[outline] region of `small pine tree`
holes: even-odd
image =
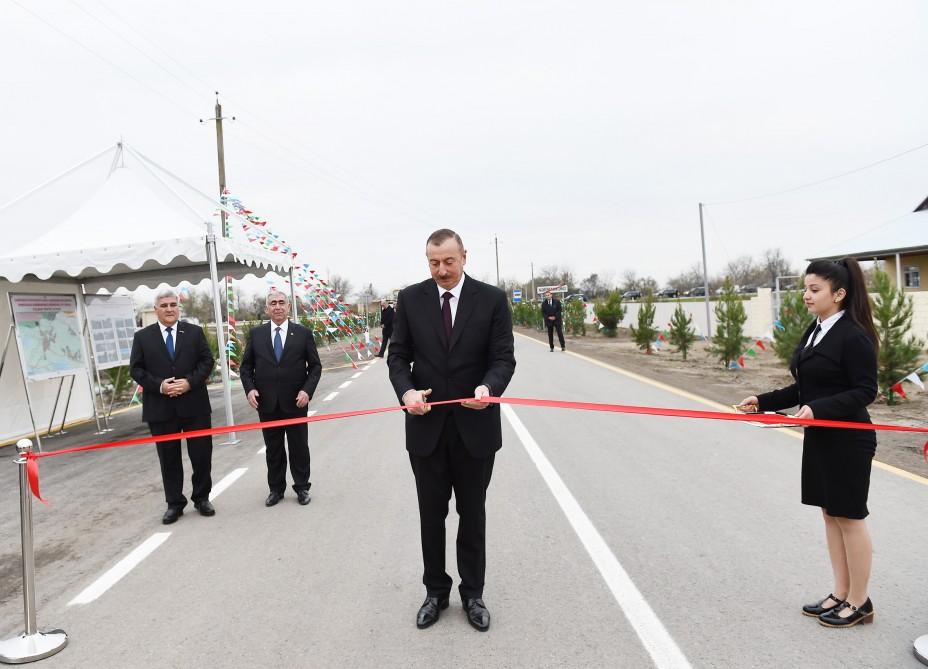
[[[802,336],[812,320],[803,300],[803,290],[786,292],[783,296],[778,316],[779,328],[775,324],[773,332],[773,349],[779,359],[788,364],[800,342]]]
[[[692,326],[692,315],[688,314],[683,308],[682,304],[678,303],[670,321],[669,339],[672,344],[677,347],[678,352],[682,353],[683,360],[686,360],[688,351],[697,337]]]
[[[618,324],[625,317],[626,309],[621,302],[621,296],[617,290],[611,292],[607,297],[605,301],[597,303],[594,308],[594,312],[598,320],[603,327],[603,334],[608,337],[616,337]]]
[[[564,324],[567,334],[585,336],[586,334],[586,326],[585,322],[586,308],[585,304],[580,300],[571,300],[565,304],[563,310]]]
[[[888,275],[882,271],[877,271],[874,276],[874,283],[877,294],[873,302],[873,315],[880,344],[878,360],[878,386],[887,399],[888,405],[896,402],[892,386],[906,376],[915,368],[924,343],[910,334],[913,311],[912,299],[892,285]]]
[[[640,349],[650,355],[652,352],[652,344],[656,337],[658,330],[654,326],[654,320],[656,309],[654,302],[653,294],[648,292],[644,300],[640,306],[637,317],[637,327],[631,326],[631,333],[633,339]]]
[[[730,278],[726,278],[721,298],[715,308],[716,322],[716,333],[713,339],[713,350],[727,369],[740,354],[745,340],[743,333],[743,326],[747,318],[746,312],[741,300],[735,292],[734,287]]]

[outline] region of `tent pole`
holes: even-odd
[[[210,272],[218,348],[223,385],[223,394],[227,425],[235,425],[231,394],[231,383],[226,352],[226,345],[222,322],[221,299],[219,288],[218,255],[214,230],[212,221],[207,221],[206,249]],[[234,444],[239,442],[235,432],[229,432],[227,441],[223,444]]]

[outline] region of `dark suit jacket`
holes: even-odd
[[[268,321],[250,332],[240,367],[241,380],[246,394],[253,389],[258,389],[258,412],[270,413],[278,409],[288,414],[305,415],[309,409],[296,407],[296,396],[301,389],[312,399],[321,376],[321,364],[311,330],[290,320],[281,360],[278,364],[272,345],[272,322]]]
[[[545,324],[552,323],[548,319],[549,316],[556,316],[554,323],[558,323],[562,321],[562,306],[560,301],[552,298],[551,304],[549,304],[547,300],[543,300],[542,305],[542,313]]]
[[[870,417],[866,408],[877,396],[877,359],[875,347],[865,332],[848,314],[844,314],[817,345],[807,351],[805,344],[815,327],[815,321],[808,327],[790,363],[790,371],[796,382],[787,387],[758,396],[760,411],[784,409],[795,406],[809,405],[816,419],[841,420],[870,423]],[[875,446],[874,432],[828,428],[805,428],[805,443],[825,443],[852,442],[866,447]]]
[[[157,422],[211,414],[211,408],[206,383],[215,363],[202,327],[178,320],[175,327],[175,359],[171,361],[158,322],[135,332],[130,358],[130,375],[143,389],[143,410],[142,419],[147,422]],[[177,397],[171,397],[161,394],[160,387],[164,380],[171,377],[184,378],[190,383],[190,391]]]
[[[381,324],[383,337],[391,337],[392,335],[395,311],[392,306],[387,306],[387,308],[381,310]]]
[[[388,357],[389,378],[399,399],[410,389],[433,389],[429,401],[472,397],[476,386],[486,385],[493,396],[502,396],[515,370],[514,345],[511,315],[506,294],[497,288],[465,276],[455,317],[449,350],[442,321],[441,304],[437,284],[431,279],[404,289],[399,293]],[[467,451],[475,457],[485,458],[501,448],[500,406],[494,404],[482,410],[473,410],[457,405],[446,405],[434,408],[422,417],[406,413],[406,445],[409,452],[418,456],[428,456],[436,446],[446,418],[451,412]]]

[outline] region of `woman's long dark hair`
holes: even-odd
[[[857,261],[852,258],[844,258],[835,262],[827,260],[817,260],[810,263],[806,270],[806,274],[814,274],[827,280],[833,293],[842,288],[846,290],[846,295],[841,305],[847,315],[862,328],[872,341],[878,353],[879,347],[879,339],[873,320],[869,298],[863,273]]]

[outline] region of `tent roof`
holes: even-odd
[[[928,198],[912,212],[887,222],[860,235],[824,249],[817,255],[809,259],[837,259],[845,257],[851,257],[861,260],[868,260],[900,253],[911,254],[928,252]]]
[[[135,288],[142,285],[175,284],[185,280],[196,283],[208,276],[206,249],[207,221],[211,221],[220,203],[182,183],[188,198],[179,195],[180,185],[170,183],[145,164],[141,155],[127,167],[119,145],[112,164],[123,163],[111,169],[101,186],[63,218],[50,224],[30,240],[0,256],[0,277],[15,282],[31,276],[41,279],[69,277],[81,281],[93,292],[100,288],[114,289],[118,287]],[[247,241],[239,223],[233,215],[231,238],[217,237],[217,252],[221,274],[239,278],[248,274],[262,275],[270,271],[286,273],[291,266],[290,256],[269,252]],[[28,210],[20,219],[20,224],[29,225]]]

